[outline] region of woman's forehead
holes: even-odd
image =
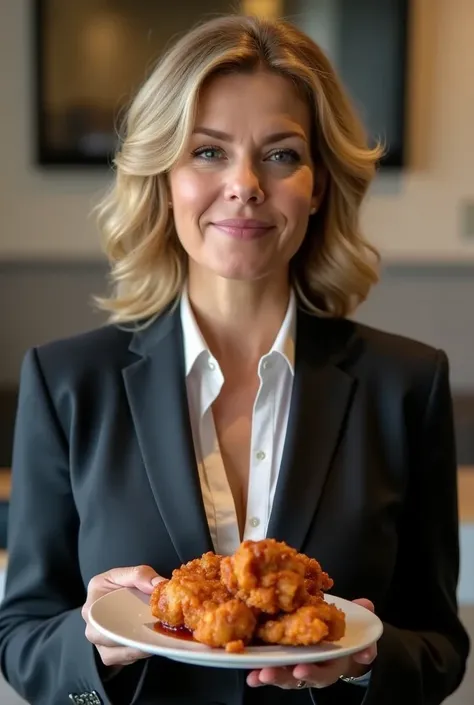
[[[292,124],[300,126],[307,136],[310,132],[310,110],[291,80],[275,73],[264,71],[251,73],[236,73],[214,76],[206,83],[201,92],[197,106],[196,125],[218,128],[216,123],[222,124],[226,123],[235,128],[244,128],[250,124],[267,124],[269,130],[290,128]]]

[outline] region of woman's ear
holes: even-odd
[[[165,174],[165,178],[167,197],[168,207],[171,209],[173,206],[171,187],[169,172]]]
[[[325,195],[328,181],[328,173],[326,168],[322,167],[315,170],[314,175],[313,195],[311,201],[311,208],[310,212],[312,216],[318,211]]]

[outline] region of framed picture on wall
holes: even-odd
[[[171,41],[202,19],[238,9],[239,2],[227,0],[175,0],[170,4],[145,0],[82,0],[75,2],[60,0],[32,0],[34,21],[35,159],[42,166],[108,165],[119,140],[120,122],[133,94],[149,73],[157,59]],[[241,12],[251,13],[264,6],[265,12],[275,16],[283,16],[299,26],[319,43],[335,64],[361,115],[371,139],[382,139],[388,148],[382,166],[402,166],[404,162],[407,55],[407,27],[409,19],[409,0],[266,0],[264,4],[249,0],[240,0]]]

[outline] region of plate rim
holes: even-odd
[[[105,600],[124,592],[130,593],[142,602],[145,607],[149,610],[149,596],[136,589],[127,587],[121,587],[100,597],[92,603],[89,612],[89,621],[95,629],[118,645],[139,649],[150,655],[155,655],[164,657],[184,663],[206,666],[219,667],[218,663],[224,664],[228,667],[258,668],[257,661],[271,661],[275,667],[300,663],[322,663],[326,661],[345,657],[367,648],[368,644],[357,645],[321,652],[316,654],[310,646],[283,646],[280,654],[270,654],[266,656],[264,652],[249,651],[250,646],[241,653],[231,653],[201,644],[203,648],[198,650],[186,649],[186,641],[182,642],[183,646],[179,647],[156,644],[148,644],[113,632],[96,620],[94,613],[100,603]],[[374,623],[373,628],[376,632],[375,643],[381,638],[384,628],[382,620],[374,613],[370,612],[370,616]],[[364,607],[344,598],[325,593],[326,602],[334,599],[341,604],[347,603],[352,605],[357,609],[364,610]],[[296,660],[289,660],[291,654],[296,654],[298,649],[305,649]],[[243,662],[256,662],[252,665],[244,666]],[[161,635],[165,640],[167,635]],[[155,650],[150,652],[150,646]],[[315,649],[320,645],[313,645]]]

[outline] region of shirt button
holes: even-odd
[[[271,363],[270,360],[264,360],[262,366],[264,370],[265,370],[271,367]]]
[[[208,363],[208,368],[211,370],[215,370],[216,365],[215,364],[211,359]]]
[[[257,460],[262,461],[266,458],[266,455],[264,451],[261,450],[257,452],[256,455]]]
[[[256,517],[252,517],[249,522],[251,526],[251,527],[256,528],[260,525],[260,519]]]

